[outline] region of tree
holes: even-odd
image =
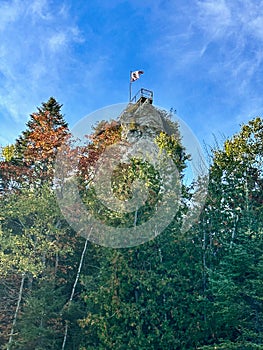
[[[57,300],[54,300],[54,304],[51,303],[51,294],[48,298],[48,292],[57,297],[63,305],[61,290],[62,286],[67,284],[65,266],[65,258],[71,251],[75,238],[70,229],[61,217],[59,209],[54,196],[47,184],[41,188],[36,190],[30,189],[24,189],[19,194],[15,193],[4,198],[4,204],[1,208],[1,212],[2,234],[0,238],[1,251],[0,256],[0,269],[7,289],[11,275],[19,281],[17,276],[21,276],[21,286],[18,299],[19,303],[15,313],[13,327],[16,331],[16,335],[9,343],[15,342],[17,350],[23,329],[30,333],[32,339],[32,330],[37,323],[31,318],[32,329],[28,325],[25,327],[21,326],[21,331],[17,333],[20,328],[20,319],[21,314],[19,305],[23,304],[23,322],[27,322],[29,309],[33,303],[42,307],[57,310]],[[43,318],[41,318],[39,309],[36,307],[32,309],[35,313],[35,317],[39,322],[39,330],[46,331],[51,319],[55,319],[51,312],[43,314]],[[45,290],[46,294],[43,298],[43,303],[40,305],[35,300],[41,301],[40,295]],[[10,305],[12,308],[14,301],[10,299]],[[29,348],[30,344],[26,343],[25,348]],[[62,317],[57,315],[56,320]],[[32,318],[32,310],[30,315]]]
[[[262,148],[263,126],[261,118],[255,118],[246,125],[242,125],[241,131],[225,142],[223,150],[215,150],[213,162],[210,173],[210,180],[208,200],[198,227],[200,234],[200,244],[203,248],[203,261],[204,287],[203,296],[205,304],[204,311],[208,336],[205,345],[199,349],[213,349],[217,347],[221,349],[259,349],[262,343],[262,273],[262,254],[263,250],[262,239]]]
[[[87,238],[80,237],[69,227],[61,213],[54,190],[63,197],[66,183],[73,181],[71,162],[65,158],[78,158],[77,180],[82,202],[97,219],[114,228],[138,226],[147,221],[154,212],[157,201],[162,198],[162,178],[150,161],[135,156],[115,167],[110,179],[114,195],[122,201],[128,201],[133,194],[132,187],[135,180],[140,179],[149,193],[143,207],[127,213],[109,209],[98,200],[94,184],[96,180],[96,162],[110,146],[122,142],[131,143],[141,137],[153,136],[158,150],[153,156],[166,152],[178,170],[180,180],[188,158],[182,146],[178,129],[166,116],[162,121],[169,124],[174,133],[161,132],[155,122],[155,129],[137,122],[124,124],[119,121],[102,122],[95,128],[86,145],[74,147],[60,110],[61,106],[52,98],[31,116],[26,130],[15,144],[2,148],[1,173],[0,243],[0,347],[12,350],[43,349],[62,350],[128,349],[229,350],[261,349],[263,340],[262,286],[263,274],[262,206],[263,202],[262,154],[263,128],[262,119],[257,118],[242,126],[241,131],[226,141],[223,148],[213,150],[207,201],[199,220],[185,236],[179,233],[191,194],[183,185],[180,205],[171,222],[162,233],[142,245],[116,249],[103,247],[90,243]],[[61,176],[52,184],[55,160],[59,152],[66,161]],[[77,206],[69,208],[78,221]]]
[[[199,302],[197,296],[202,278],[200,267],[199,255],[194,253],[195,247],[193,242],[178,236],[181,214],[184,209],[183,204],[167,229],[153,240],[137,247],[120,249],[116,250],[108,248],[97,247],[98,272],[96,276],[83,275],[82,280],[86,290],[83,296],[87,306],[86,316],[79,322],[87,336],[82,345],[82,349],[122,349],[126,347],[130,349],[188,349],[198,344],[200,329],[202,320]],[[154,208],[160,185],[158,176],[149,164],[141,159],[131,159],[130,165],[120,164],[114,173],[112,180],[114,193],[121,198],[126,199],[130,196],[129,188],[135,178],[142,178],[150,190],[149,200],[146,206],[148,210]],[[165,149],[181,173],[185,166],[185,162],[188,158],[180,142],[180,137],[158,132],[155,139],[160,152]],[[120,136],[121,125],[112,130],[107,130],[104,144],[103,133],[94,133],[91,143],[88,147],[86,161],[91,157],[97,159],[94,155],[94,149],[100,154],[109,144],[107,136],[115,130],[117,137],[110,138],[117,141]],[[132,213],[133,221],[128,215],[121,218],[101,206],[99,211],[99,217],[105,221],[109,215],[107,223],[111,225],[128,225],[134,223],[134,213]],[[87,167],[84,172],[84,178],[89,180],[84,187],[83,193],[84,203],[91,208],[95,201],[92,190],[92,167]],[[146,211],[138,213],[138,225],[148,219]]]
[[[53,167],[57,152],[69,134],[68,127],[60,111],[62,106],[52,96],[46,103],[42,103],[42,106],[38,108],[38,112],[31,114],[30,119],[27,124],[27,128],[17,140],[14,145],[9,146],[3,149],[2,154],[4,159],[1,163],[1,190],[4,192],[31,185],[37,186],[45,181],[51,182],[53,178]]]

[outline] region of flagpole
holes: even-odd
[[[130,71],[129,80],[129,102],[131,102],[132,94],[132,84],[131,77],[132,71]]]

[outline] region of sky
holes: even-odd
[[[240,125],[257,116],[262,116],[263,106],[263,1],[257,0],[126,0],[95,0],[91,1],[71,0],[0,0],[0,145],[12,144],[25,127],[31,113],[35,112],[40,105],[52,96],[62,105],[62,112],[70,127],[74,126],[79,120],[96,110],[114,104],[128,102],[129,94],[129,72],[135,70],[143,70],[144,74],[131,85],[134,93],[143,87],[154,91],[154,104],[168,110],[175,109],[178,115],[191,129],[201,144],[212,146],[216,138],[219,143],[239,131]]]

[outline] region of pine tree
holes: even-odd
[[[1,176],[1,189],[3,193],[26,186],[37,186],[46,181],[51,182],[53,177],[53,166],[56,155],[61,146],[68,136],[69,132],[68,127],[60,111],[62,106],[52,97],[45,103],[43,103],[36,113],[31,114],[26,129],[16,141],[14,145],[8,148],[13,151],[8,153],[6,148],[3,153],[4,159],[0,164]]]
[[[53,166],[56,155],[61,145],[68,134],[68,127],[60,111],[62,106],[52,97],[46,103],[42,103],[42,107],[38,108],[38,112],[31,114],[30,119],[27,124],[27,130],[23,132],[22,136],[16,141],[16,150],[21,159],[32,171],[34,180],[39,179],[43,182],[46,178],[51,179],[53,175]]]

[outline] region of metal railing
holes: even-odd
[[[153,100],[153,91],[143,88],[141,88],[134,96],[131,100],[130,102],[135,103],[141,99],[141,98],[148,99],[152,102]]]

